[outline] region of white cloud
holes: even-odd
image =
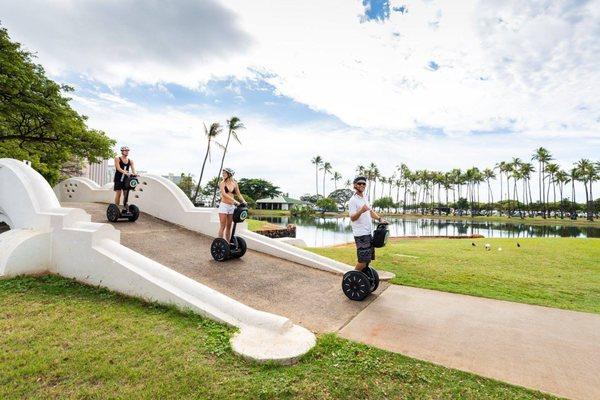
[[[592,130],[600,128],[600,46],[600,0],[523,2],[519,0],[414,1],[406,4],[407,12],[392,12],[389,21],[360,23],[364,10],[361,1],[331,0],[327,1],[261,0],[231,0],[217,4],[215,0],[165,2],[132,0],[98,2],[65,0],[51,2],[28,0],[3,7],[3,21],[14,35],[39,52],[41,60],[54,71],[74,70],[113,85],[130,80],[149,83],[172,82],[195,88],[213,78],[231,76],[244,78],[263,71],[278,92],[310,107],[332,114],[351,126],[405,131],[424,126],[440,127],[452,135],[509,128],[517,131],[538,130]],[[391,0],[391,7],[406,5],[398,0]],[[434,71],[428,67],[432,61],[440,67]]]
[[[25,43],[26,47],[38,53],[41,60],[48,70],[55,74],[73,72],[85,74],[110,85],[119,85],[128,80],[147,83],[166,82],[178,82],[193,87],[210,78],[213,72],[250,47],[252,41],[249,35],[240,29],[234,12],[213,0],[105,0],[101,1],[85,0],[29,0],[25,1],[1,0],[2,22],[16,39]]]

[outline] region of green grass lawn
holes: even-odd
[[[253,231],[255,231],[267,229],[271,229],[286,228],[275,224],[271,223],[267,221],[264,221],[252,219],[247,219],[248,226],[248,230],[255,232]]]
[[[249,215],[270,216],[287,216],[291,215],[290,211],[288,210],[268,210],[254,209],[250,209],[249,211]]]
[[[469,239],[399,239],[388,242],[387,246],[376,251],[377,257],[373,264],[376,268],[396,273],[392,283],[471,295],[595,313],[600,313],[600,239],[548,238],[522,239],[500,239],[486,238],[473,240]],[[352,265],[356,262],[354,245],[309,249],[317,253]],[[484,248],[485,243],[490,243],[492,248],[488,253]],[[521,244],[520,248],[516,246],[517,241]]]
[[[550,218],[544,219],[541,217],[527,217],[523,219],[516,217],[509,218],[505,216],[477,216],[473,217],[467,216],[456,216],[452,215],[446,216],[429,215],[405,214],[384,213],[381,215],[410,219],[419,219],[423,218],[428,219],[451,220],[473,222],[494,222],[514,224],[557,226],[570,226],[583,228],[588,227],[600,228],[600,220],[588,221],[584,218],[580,218],[576,220],[572,220],[568,218]]]
[[[266,221],[262,221],[253,219],[246,219],[248,230],[253,231],[261,230],[267,223]]]
[[[333,334],[321,336],[316,347],[296,365],[289,367],[255,364],[235,356],[230,349],[229,339],[235,330],[195,315],[121,296],[105,290],[89,287],[58,277],[47,276],[35,278],[23,277],[0,281],[0,399],[92,398],[229,399],[383,399],[391,398],[420,399],[536,399],[552,397],[485,378],[419,361],[338,338]]]

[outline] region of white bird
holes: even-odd
[[[486,251],[490,251],[491,250],[491,246],[488,242],[488,244],[485,244],[485,249]]]
[[[499,246],[498,251],[502,251],[502,248],[500,247]]]

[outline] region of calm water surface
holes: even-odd
[[[600,228],[529,225],[521,223],[478,222],[431,219],[427,218],[415,219],[408,219],[389,217],[385,219],[390,223],[390,236],[457,236],[480,235],[487,237],[512,238],[553,237],[575,237],[584,238],[589,237],[600,238]],[[290,223],[297,225],[296,237],[302,239],[311,247],[318,247],[344,243],[353,241],[349,218],[285,217],[253,216],[252,218],[283,225]]]

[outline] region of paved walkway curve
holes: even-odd
[[[392,285],[346,326],[340,332],[341,336],[420,359],[569,398],[596,400],[600,399],[600,315],[503,301],[402,286]]]
[[[213,260],[210,254],[211,238],[142,213],[135,223],[124,221],[111,224],[121,231],[121,244],[174,270],[256,309],[269,312],[290,318],[294,322],[314,332],[336,332],[377,297],[372,295],[367,301],[355,302],[347,299],[341,290],[341,276],[304,266],[278,258],[249,250],[243,258],[220,263]],[[109,223],[106,218],[106,204],[92,203],[62,203],[64,207],[81,208],[90,214],[94,222]],[[376,294],[384,290],[389,284],[382,281]]]

